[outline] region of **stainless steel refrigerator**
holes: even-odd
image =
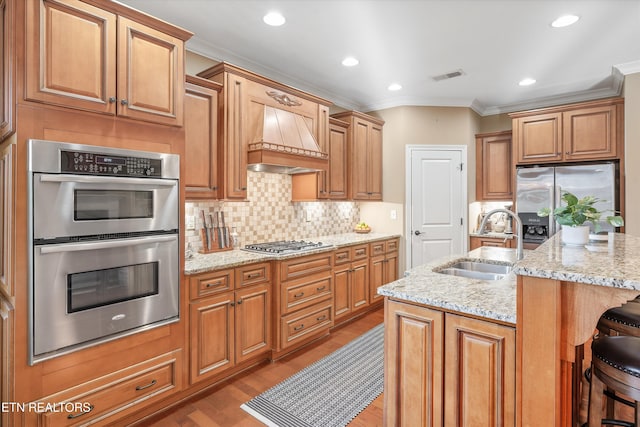
[[[523,242],[528,243],[541,243],[560,229],[560,225],[553,221],[549,222],[549,217],[538,217],[537,213],[540,208],[547,207],[553,209],[561,205],[561,196],[564,191],[571,192],[579,198],[590,195],[603,200],[594,205],[598,210],[608,211],[615,211],[618,203],[617,164],[612,162],[595,164],[548,167],[546,166],[518,167],[516,178],[516,211],[522,220],[523,224]],[[613,227],[604,221],[600,221],[600,231],[614,231]],[[605,215],[612,215],[612,212],[605,212]],[[590,224],[592,231],[594,226]]]

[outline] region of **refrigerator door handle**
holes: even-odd
[[[550,217],[550,223],[552,223],[553,230],[553,234],[555,234],[560,228],[556,221],[554,215],[553,217],[553,213],[554,209],[560,207],[561,201],[562,188],[560,185],[556,185],[555,188],[555,195],[553,195],[552,199],[553,203],[552,214]]]

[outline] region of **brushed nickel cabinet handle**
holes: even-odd
[[[89,413],[94,409],[94,405],[89,405],[89,409],[85,411],[81,412],[77,414],[70,414],[66,417],[69,419],[74,419],[80,417]]]
[[[294,294],[294,298],[298,298],[304,296],[304,292],[301,292],[297,294]]]
[[[316,291],[317,289],[317,291],[321,291],[326,289],[326,284],[325,286],[317,287]]]
[[[157,382],[154,378],[150,383],[142,386],[136,386],[136,391],[140,391],[151,387],[157,384]]]
[[[250,273],[252,274],[248,274],[247,278],[251,279],[252,278],[260,277],[261,275],[261,273]]]
[[[304,324],[302,324],[296,327],[294,327],[294,331],[298,331],[303,329],[304,328]]]
[[[119,102],[121,102],[121,105],[128,105],[128,100],[124,99],[123,99]]]
[[[115,103],[117,100],[117,98],[115,97],[109,97],[108,99],[109,103]]]
[[[221,283],[222,285],[222,280],[217,280],[219,281],[207,283],[206,286],[208,288],[220,285]]]
[[[327,319],[327,317],[328,316],[324,315],[319,317],[315,320],[319,321],[322,321]]]
[[[238,306],[239,305],[242,304],[243,300],[241,299],[237,301]]]

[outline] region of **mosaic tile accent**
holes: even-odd
[[[239,235],[240,245],[281,240],[299,239],[310,239],[321,236],[351,232],[361,217],[358,203],[329,201],[317,202],[291,202],[292,183],[289,175],[248,171],[247,200],[238,202],[226,201],[186,202],[184,214],[196,216],[196,230],[187,230],[185,235],[186,243],[190,244],[194,251],[202,247],[198,233],[200,227],[199,212],[204,209],[205,214],[223,210],[227,226],[236,228]]]

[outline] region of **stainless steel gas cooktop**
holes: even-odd
[[[321,242],[311,242],[300,240],[301,241],[291,240],[284,240],[275,242],[259,243],[244,246],[244,250],[259,253],[267,253],[280,255],[284,255],[303,252],[323,248],[332,246]]]

